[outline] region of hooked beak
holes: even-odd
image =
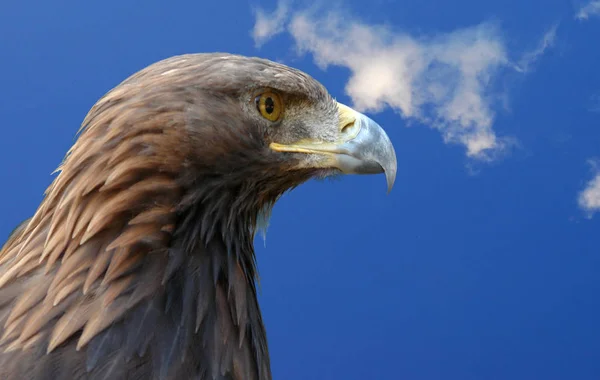
[[[294,144],[287,144],[271,143],[270,148],[275,151],[314,154],[322,155],[324,159],[318,161],[317,166],[323,168],[336,168],[346,174],[372,174],[385,173],[388,193],[394,185],[397,168],[396,156],[392,143],[383,129],[375,122],[363,114],[338,102],[338,111],[339,121],[338,126],[339,136],[336,142],[309,141],[304,140]]]

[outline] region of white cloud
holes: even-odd
[[[284,27],[288,17],[289,11],[289,5],[288,1],[279,1],[276,9],[272,12],[266,12],[261,9],[256,9],[255,12],[256,21],[252,32],[252,36],[257,47],[259,47],[265,42],[275,35],[284,31]]]
[[[299,53],[311,53],[318,67],[325,69],[330,65],[348,68],[351,74],[344,88],[355,108],[364,112],[378,112],[390,107],[404,118],[426,124],[440,131],[445,142],[464,145],[468,157],[486,161],[496,158],[514,143],[514,139],[498,136],[493,129],[495,115],[494,108],[507,99],[497,86],[500,73],[508,71],[526,73],[553,43],[558,24],[551,27],[534,50],[525,53],[516,64],[509,60],[504,42],[495,24],[486,23],[434,36],[415,36],[378,25],[368,25],[338,10],[326,12],[322,9],[302,10],[287,13],[287,7],[280,2],[277,9],[268,19],[277,21],[278,28],[265,28],[265,12],[258,13],[255,28],[255,43],[264,43],[272,35],[285,31],[292,35]],[[257,28],[271,32],[256,33]]]
[[[575,17],[576,19],[583,20],[587,20],[589,17],[594,16],[600,16],[600,2],[599,0],[595,0],[588,3],[582,7],[580,9],[577,13]]]
[[[593,94],[590,97],[588,110],[592,112],[599,113],[600,113],[600,92]]]
[[[591,164],[594,170],[594,178],[589,181],[586,185],[585,189],[579,194],[578,202],[580,207],[585,211],[591,216],[596,212],[600,211],[600,172],[597,162],[591,161]]]
[[[515,68],[517,71],[524,72],[528,72],[532,66],[549,48],[553,47],[556,38],[556,34],[558,27],[558,23],[556,23],[545,33],[542,39],[534,50],[524,53],[518,64]]]

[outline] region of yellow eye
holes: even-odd
[[[256,97],[255,101],[258,109],[261,115],[265,118],[273,122],[277,121],[281,116],[283,109],[283,105],[280,97],[278,94],[271,92],[266,92]]]

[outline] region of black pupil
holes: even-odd
[[[275,104],[272,98],[271,97],[267,97],[265,100],[265,110],[268,114],[272,114],[274,112]]]

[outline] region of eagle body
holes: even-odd
[[[83,122],[78,139],[67,154],[36,213],[13,232],[0,252],[0,379],[180,379],[265,380],[272,379],[266,334],[257,300],[256,280],[257,276],[253,243],[259,217],[267,213],[282,194],[310,179],[338,173],[385,173],[389,184],[393,183],[396,167],[394,151],[387,137],[370,119],[336,102],[321,84],[300,71],[267,60],[217,53],[177,56],[156,63],[131,76],[95,103]]]

